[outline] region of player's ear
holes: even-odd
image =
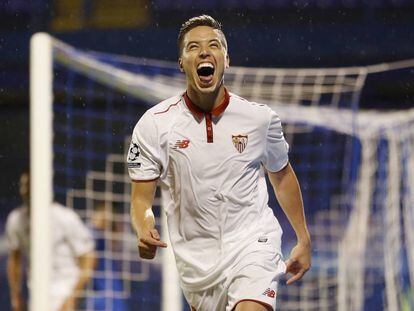
[[[184,69],[182,65],[182,60],[181,56],[178,60],[179,68],[181,72],[184,72]]]
[[[226,52],[226,59],[225,68],[229,68],[230,66],[230,59],[228,54]]]

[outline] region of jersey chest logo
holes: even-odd
[[[176,149],[183,149],[188,147],[190,142],[190,140],[186,139],[182,140],[177,140],[173,148]]]
[[[275,298],[276,294],[277,293],[273,290],[269,288],[267,288],[263,294],[264,295],[270,298]]]
[[[248,135],[232,135],[232,141],[234,146],[239,153],[242,153],[245,149],[247,145],[248,141]]]

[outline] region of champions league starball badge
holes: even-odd
[[[138,144],[133,142],[132,141],[128,154],[128,167],[131,168],[139,168],[141,165],[141,163],[136,162],[138,159],[140,155],[140,148]]]
[[[139,145],[138,144],[133,142],[129,150],[128,160],[131,161],[135,161],[139,157],[140,153]]]

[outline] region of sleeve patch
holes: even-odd
[[[134,162],[137,161],[140,155],[140,147],[138,143],[134,142],[132,142],[130,148],[129,147],[128,157],[128,161]]]
[[[140,155],[141,153],[141,149],[138,143],[133,141],[132,140],[130,147],[128,151],[127,163],[127,167],[130,168],[140,168],[141,166],[141,162],[139,162]]]
[[[134,162],[136,163],[127,163],[128,168],[139,168],[141,167],[141,163]]]

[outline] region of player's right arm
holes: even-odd
[[[7,266],[8,284],[9,282],[11,305],[13,311],[20,311],[24,309],[23,307],[24,305],[22,294],[22,268],[23,270],[22,263],[23,265],[22,258],[22,252],[18,249],[11,250],[8,259]]]
[[[130,147],[127,156],[127,164],[130,177],[132,181],[131,194],[131,221],[137,235],[140,258],[151,259],[155,257],[157,247],[167,247],[166,243],[162,242],[158,232],[155,227],[155,220],[152,208],[158,179],[160,178],[163,166],[163,152],[161,146],[158,125],[155,121],[151,111],[147,111],[140,119],[135,127],[132,135]]]
[[[157,184],[157,180],[153,180],[149,181],[133,181],[131,191],[131,221],[137,235],[140,258],[151,259],[155,257],[157,247],[167,247],[166,243],[160,240],[160,236],[155,226],[155,220],[152,208],[156,188]]]

